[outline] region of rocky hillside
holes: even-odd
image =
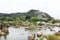
[[[53,18],[51,16],[44,12],[42,12],[38,10],[29,10],[28,12],[22,13],[19,12],[15,13],[8,14],[6,13],[7,14],[1,13],[0,14],[0,18],[2,16],[6,17],[7,16],[19,17],[20,16],[34,16],[38,18],[38,17],[43,18]]]

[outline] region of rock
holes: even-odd
[[[33,33],[32,35],[30,35],[28,36],[28,40],[34,40],[35,36]]]
[[[25,27],[25,29],[29,29],[29,27]]]
[[[55,35],[60,36],[60,32],[56,32]]]
[[[44,34],[40,31],[38,32],[37,33],[37,37],[40,37]]]
[[[53,31],[51,28],[50,31]]]
[[[5,35],[5,33],[4,32],[0,32],[0,36]]]
[[[58,32],[60,33],[60,29]]]
[[[26,32],[28,29],[25,29]]]
[[[2,32],[0,33],[3,35],[6,33]]]
[[[1,34],[1,29],[0,32]]]
[[[1,31],[6,33],[10,32],[7,30],[9,29],[4,27]]]

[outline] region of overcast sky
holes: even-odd
[[[50,15],[55,18],[59,18],[60,20],[60,0],[0,0],[0,12],[5,13],[10,13],[15,12],[13,13],[18,12],[26,12],[30,10],[31,9],[36,9],[41,11],[44,12],[48,13]]]

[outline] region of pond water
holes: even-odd
[[[28,35],[33,34],[35,34],[35,36],[38,31],[42,31],[44,35],[51,34],[52,34],[58,31],[59,28],[60,30],[60,28],[57,27],[53,29],[56,31],[50,31],[50,29],[46,28],[47,29],[43,28],[40,30],[37,29],[33,30],[29,30],[25,31],[25,27],[16,28],[12,27],[8,28],[9,30],[9,34],[4,36],[0,36],[0,40],[28,40]],[[44,31],[44,29],[45,29],[45,30]]]

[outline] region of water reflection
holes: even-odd
[[[4,39],[7,40],[7,35],[4,35]]]
[[[0,35],[0,40],[1,40],[1,36]]]
[[[7,35],[3,35],[5,36],[0,36],[0,40],[7,40]]]

